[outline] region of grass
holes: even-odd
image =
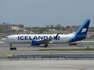
[[[94,48],[84,48],[82,49],[39,49],[39,51],[94,51]]]

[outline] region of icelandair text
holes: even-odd
[[[60,36],[57,37],[57,38],[54,36],[18,36],[18,40],[42,40],[49,39],[60,40]]]

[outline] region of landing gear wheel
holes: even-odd
[[[45,44],[45,47],[49,46],[47,45],[49,44]]]
[[[10,47],[12,47],[12,44],[10,44]]]

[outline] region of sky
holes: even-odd
[[[59,24],[63,26],[82,25],[81,24],[88,18],[92,19],[91,20],[90,26],[94,26],[94,0],[0,0],[0,23],[6,22],[12,24],[24,24],[26,26],[35,27],[33,26],[38,26],[40,27],[48,25],[55,25]]]

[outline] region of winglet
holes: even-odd
[[[57,40],[59,33],[57,33],[57,35],[53,38]]]

